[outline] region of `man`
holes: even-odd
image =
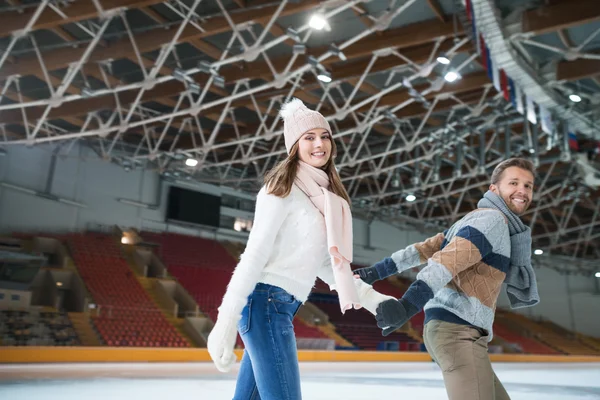
[[[501,162],[493,172],[490,187],[478,204],[478,208],[465,216],[445,232],[399,251],[372,266],[354,271],[368,284],[422,264],[428,263],[419,273],[416,280],[400,299],[385,298],[365,284],[373,303],[380,301],[375,309],[377,324],[386,336],[404,324],[421,309],[425,309],[424,343],[433,360],[441,367],[449,400],[510,399],[492,369],[487,350],[492,337],[492,327],[497,300],[502,284],[506,282],[506,289],[512,308],[531,306],[539,302],[534,272],[531,265],[531,232],[519,218],[529,207],[533,198],[534,166],[529,160],[514,158]]]

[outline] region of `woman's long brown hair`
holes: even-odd
[[[289,195],[296,176],[297,165],[299,160],[298,153],[299,145],[297,141],[292,147],[287,158],[276,165],[265,177],[264,182],[267,188],[267,193],[275,195],[279,197],[286,197]],[[336,143],[330,135],[332,146],[331,155],[327,163],[321,168],[328,176],[330,184],[329,190],[344,199],[350,204],[350,200],[347,192],[341,181],[339,174],[335,168],[334,159],[337,153]]]

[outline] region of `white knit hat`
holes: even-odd
[[[289,154],[292,147],[300,138],[303,134],[313,129],[320,128],[327,130],[331,135],[331,129],[328,122],[319,112],[308,109],[301,100],[295,98],[283,105],[280,111],[280,115],[284,121],[284,136],[287,153]]]

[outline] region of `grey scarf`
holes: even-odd
[[[484,196],[478,203],[478,208],[492,208],[500,211],[507,217],[511,244],[511,249],[510,266],[504,282],[506,283],[506,290],[512,309],[533,306],[540,302],[535,274],[531,262],[531,249],[532,245],[531,232],[530,228],[525,225],[517,215],[510,210],[501,197],[491,191],[487,191]]]

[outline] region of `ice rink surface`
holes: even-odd
[[[232,399],[238,365],[228,374],[219,373],[211,363],[156,363],[152,364],[82,364],[0,365],[0,400],[133,400],[137,398],[147,400],[172,400],[176,399],[219,400]],[[447,398],[443,385],[441,370],[434,364],[418,362],[398,363],[301,363],[303,399],[312,400],[406,399],[423,400]],[[494,369],[513,400],[567,400],[600,399],[600,363],[495,363]]]

